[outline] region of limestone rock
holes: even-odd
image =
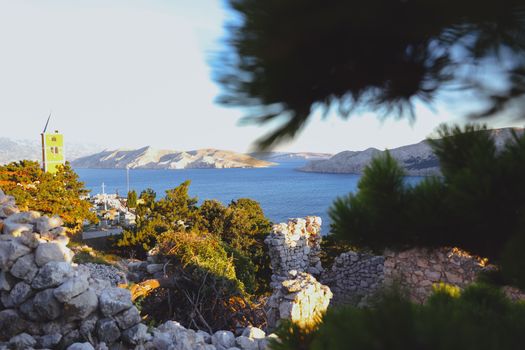
[[[31,249],[22,244],[17,242],[18,241],[11,240],[7,241],[0,241],[0,269],[6,271],[10,268],[17,259],[29,253],[30,253]]]
[[[35,311],[34,306],[34,301],[33,299],[29,299],[20,305],[19,310],[22,315],[27,319],[32,321],[36,321],[40,320],[40,318],[39,314]]]
[[[68,350],[95,350],[95,349],[89,342],[86,342],[82,343],[74,343],[70,345],[67,349]]]
[[[245,336],[241,336],[236,338],[236,343],[239,348],[243,350],[257,350],[259,349],[259,345],[257,340]]]
[[[70,278],[54,290],[54,294],[57,299],[58,300],[63,303],[68,301],[82,293],[88,289],[89,285],[86,274],[85,275],[77,276]]]
[[[41,336],[39,336],[35,337],[36,342],[38,347],[46,349],[50,349],[54,348],[59,344],[61,339],[62,339],[62,335],[59,333],[51,333],[53,334],[48,334]]]
[[[125,330],[122,334],[122,336],[123,340],[132,345],[136,345],[145,342],[150,339],[150,337],[147,331],[148,327],[141,323],[139,323],[132,327]]]
[[[99,299],[101,312],[106,316],[112,316],[133,306],[131,299],[131,294],[128,290],[116,287],[112,287],[101,292]]]
[[[233,333],[229,331],[216,331],[212,336],[212,344],[216,346],[218,350],[221,350],[228,349],[235,346],[235,337]]]
[[[4,272],[3,270],[0,270],[0,291],[10,291],[15,282],[13,278],[8,272]]]
[[[38,266],[43,266],[49,262],[53,261],[60,262],[71,262],[73,255],[70,249],[61,244],[54,242],[49,242],[47,243],[41,243],[37,248],[35,254],[35,261]]]
[[[0,311],[0,339],[8,339],[15,335],[20,333],[24,331],[28,326],[27,322],[23,319],[17,311],[12,309],[8,309]]]
[[[59,285],[64,282],[67,278],[71,276],[73,272],[70,264],[66,262],[61,262],[51,261],[46,264],[41,268],[40,268],[39,272],[32,282],[32,287],[36,289],[42,289],[46,288],[55,287]]]
[[[262,339],[266,337],[266,335],[264,331],[256,327],[248,326],[250,327],[247,327],[243,330],[242,335],[252,339]]]
[[[14,286],[10,292],[10,296],[11,300],[14,305],[18,305],[22,303],[32,296],[33,292],[32,288],[27,283],[23,282],[19,282]]]
[[[114,316],[115,319],[119,327],[124,330],[129,328],[141,322],[142,319],[138,310],[135,306],[132,307]]]
[[[13,276],[23,280],[29,284],[32,282],[38,271],[38,268],[34,261],[34,254],[27,254],[18,259],[12,266],[10,272]]]
[[[93,342],[94,337],[96,329],[96,326],[98,319],[97,315],[94,313],[82,320],[79,331],[83,338]]]
[[[113,319],[109,318],[105,318],[99,320],[97,324],[97,333],[99,340],[105,342],[109,344],[115,341],[120,338],[121,334],[120,330],[117,325],[117,324]]]
[[[57,216],[50,217],[46,216],[43,216],[35,220],[35,227],[36,231],[40,233],[44,233],[56,228],[60,227],[64,224],[61,218]]]
[[[54,296],[53,289],[46,289],[36,294],[33,300],[33,307],[35,311],[41,319],[48,320],[53,320],[57,318],[61,315],[62,311],[62,306]]]
[[[66,348],[75,343],[82,341],[80,334],[80,332],[76,329],[74,329],[64,334],[59,345],[59,348]]]
[[[92,289],[88,289],[80,294],[74,297],[70,300],[64,303],[64,310],[68,319],[73,320],[81,320],[87,317],[97,309],[98,303],[98,299],[96,294]],[[54,294],[56,295],[56,289]]]
[[[33,348],[36,344],[36,340],[30,335],[26,333],[22,333],[13,337],[9,340],[9,344],[10,348],[17,350],[23,350]]]

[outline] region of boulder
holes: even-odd
[[[30,335],[26,333],[22,333],[12,337],[9,341],[9,346],[11,349],[18,350],[23,350],[33,348],[36,344],[37,343],[35,339]]]
[[[70,345],[67,349],[68,350],[95,350],[95,349],[89,342],[86,342],[82,343],[74,343]]]
[[[14,277],[21,279],[30,284],[38,272],[38,268],[34,260],[34,254],[28,254],[19,258],[12,266],[10,272]]]
[[[137,345],[147,341],[151,338],[147,331],[148,327],[141,323],[140,323],[126,330],[122,334],[122,339],[128,343],[132,345]]]
[[[38,347],[46,349],[50,349],[54,348],[59,344],[62,337],[63,336],[59,333],[51,333],[53,334],[48,334],[41,336],[39,336],[35,337],[36,342]]]
[[[75,343],[77,343],[83,341],[83,340],[78,329],[74,329],[64,334],[59,345],[59,348],[62,349],[66,348]]]
[[[30,285],[24,282],[19,282],[12,288],[10,292],[10,296],[12,303],[16,306],[21,304],[27,300],[28,298],[32,296],[33,292],[33,291],[30,286]]]
[[[9,273],[2,270],[0,270],[0,291],[10,291],[15,282],[13,278]]]
[[[72,251],[66,247],[62,244],[55,242],[47,242],[39,244],[36,250],[35,255],[35,261],[38,266],[43,266],[49,262],[53,261],[60,262],[71,262],[73,255]]]
[[[94,342],[94,338],[96,329],[96,325],[98,320],[97,314],[93,313],[82,321],[80,325],[80,333],[84,339]]]
[[[69,320],[81,320],[87,317],[97,309],[98,303],[98,299],[96,294],[92,289],[88,289],[79,295],[74,297],[70,300],[64,303],[64,311]]]
[[[27,319],[32,321],[36,321],[40,320],[40,318],[39,314],[35,311],[34,307],[34,303],[33,299],[29,299],[20,305],[19,310],[22,315]]]
[[[121,329],[127,329],[141,322],[141,318],[140,313],[137,308],[134,306],[120,313],[115,315],[114,317],[118,325]]]
[[[243,350],[259,350],[259,345],[257,340],[244,336],[240,336],[236,338],[236,343],[239,348]]]
[[[14,336],[24,331],[28,327],[27,321],[24,320],[16,310],[11,309],[7,309],[0,312],[0,341],[9,339]]]
[[[12,221],[9,217],[8,219],[4,220],[3,225],[2,231],[5,235],[9,235],[14,237],[18,237],[24,232],[32,232],[33,230],[33,226],[29,224],[25,224]],[[14,216],[13,214],[11,217]]]
[[[0,269],[6,271],[14,264],[17,259],[25,255],[30,253],[31,249],[24,245],[14,240],[5,240],[0,242]]]
[[[110,344],[120,338],[121,334],[120,330],[117,324],[113,319],[109,318],[105,318],[99,320],[97,324],[97,333],[99,340],[104,342]]]
[[[46,216],[43,216],[35,220],[35,227],[36,231],[40,233],[44,233],[52,230],[53,229],[60,227],[64,224],[61,218],[57,216],[50,217]]]
[[[212,336],[212,344],[216,346],[218,350],[221,350],[228,349],[235,346],[235,337],[233,333],[229,331],[216,331]]]
[[[79,295],[88,289],[89,285],[86,275],[81,275],[70,278],[54,290],[54,294],[57,299],[58,300],[63,303],[69,301],[73,298]]]
[[[54,292],[53,289],[46,289],[36,294],[33,300],[33,306],[34,310],[41,319],[48,320],[53,320],[57,318],[61,315],[62,311],[62,306],[54,296]]]
[[[248,327],[247,327],[243,330],[242,335],[243,336],[253,339],[262,339],[266,337],[266,335],[264,331],[259,328],[250,326]]]
[[[57,286],[63,283],[67,278],[71,276],[73,272],[72,268],[70,264],[66,262],[61,262],[51,261],[44,265],[40,270],[37,275],[33,280],[31,286],[36,289],[43,289]]]
[[[99,298],[101,312],[106,316],[112,316],[120,312],[128,309],[133,306],[131,299],[131,294],[129,290],[124,289],[116,287],[112,287],[102,291]]]

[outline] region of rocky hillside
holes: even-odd
[[[256,158],[274,162],[292,161],[307,160],[315,160],[326,159],[330,158],[333,154],[326,153],[304,152],[256,152],[248,154]]]
[[[15,161],[24,160],[40,160],[42,153],[41,145],[39,139],[31,140],[15,140],[4,137],[0,137],[0,164],[4,164]],[[73,143],[71,143],[66,140],[67,144],[66,155],[66,160],[71,160],[97,152],[98,152],[103,148],[98,146]]]
[[[338,153],[330,158],[325,160],[313,160],[299,170],[309,172],[338,173],[347,173],[360,174],[373,158],[385,152],[374,148],[369,148],[363,151],[345,151]],[[408,175],[415,176],[421,176],[438,175],[440,172],[438,159],[426,141],[423,141],[416,144],[409,145],[389,150],[391,154],[405,169]],[[503,147],[505,143],[511,136],[511,128],[490,130],[499,148]],[[523,132],[523,129],[515,129],[519,132]]]
[[[72,162],[72,167],[83,168],[123,168],[160,169],[210,168],[255,168],[272,166],[276,164],[266,161],[257,159],[250,156],[233,152],[213,149],[204,149],[192,151],[157,150],[150,147],[145,147],[135,150],[113,150],[104,151],[88,156],[80,158]]]

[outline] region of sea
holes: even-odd
[[[250,198],[259,202],[266,216],[274,223],[286,222],[291,218],[298,218],[308,216],[320,216],[323,222],[322,229],[323,234],[329,233],[330,221],[327,211],[337,197],[346,195],[357,190],[357,185],[361,176],[353,174],[335,174],[302,172],[297,169],[304,165],[304,161],[295,160],[283,162],[276,166],[265,168],[205,169],[160,170],[146,169],[129,169],[129,187],[138,193],[147,188],[153,189],[157,194],[157,199],[164,195],[166,190],[173,188],[187,180],[191,181],[189,192],[191,196],[198,197],[200,203],[206,199],[215,199],[227,205],[233,200],[241,198]],[[102,193],[102,183],[106,193],[118,193],[125,196],[127,192],[126,169],[74,169],[92,194]],[[421,177],[406,177],[407,183],[417,183]]]

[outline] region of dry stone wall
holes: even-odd
[[[275,224],[271,233],[265,241],[269,248],[269,254],[271,259],[272,275],[271,285],[273,293],[266,303],[266,310],[268,318],[268,328],[273,329],[278,326],[280,320],[287,319],[300,324],[307,324],[315,322],[327,309],[333,294],[328,287],[318,282],[314,276],[319,276],[323,271],[320,259],[321,225],[321,217],[311,217],[291,219],[288,223]]]
[[[475,281],[479,273],[484,270],[491,267],[487,266],[487,260],[469,254],[457,248],[440,248],[431,250],[414,248],[409,250],[398,252],[386,251],[385,256],[384,271],[386,284],[398,283],[404,289],[408,292],[411,299],[417,302],[423,302],[431,295],[433,285],[440,283],[444,283],[456,286],[462,289]]]
[[[267,309],[268,325],[271,328],[276,327],[281,319],[287,319],[293,322],[301,325],[305,325],[316,322],[320,316],[326,312],[333,294],[328,287],[319,283],[312,275],[304,272],[299,272],[292,270],[285,276],[278,277],[276,281],[272,282],[274,290],[266,305]]]
[[[110,281],[94,277],[88,267],[72,263],[73,253],[67,246],[69,240],[60,218],[43,216],[35,211],[19,212],[12,197],[5,195],[0,189],[0,347],[15,349],[42,348],[55,348],[64,349],[79,341],[87,341],[94,344],[110,344],[123,341],[130,345],[146,341],[146,326],[141,324],[141,316],[132,303],[129,291],[112,285]]]
[[[265,350],[274,336],[254,327],[246,327],[238,337],[228,331],[218,331],[213,334],[184,328],[178,322],[168,321],[154,329],[143,324],[139,311],[132,303],[130,292],[114,285],[122,281],[121,276],[110,269],[89,265],[79,265],[72,263],[73,254],[67,246],[69,240],[59,218],[42,216],[37,212],[19,212],[12,196],[6,196],[0,188],[0,350],[38,349],[99,350],[117,349],[164,350],[225,350],[229,349],[252,350]]]
[[[277,315],[279,306],[275,305],[286,293],[286,289],[280,284],[284,281],[290,279],[289,272],[298,273],[309,273],[317,277],[316,283],[328,286],[333,294],[332,304],[345,304],[364,305],[369,297],[373,295],[381,288],[397,283],[406,290],[413,301],[424,302],[431,293],[435,284],[444,283],[456,286],[462,289],[474,282],[480,272],[495,267],[487,266],[486,260],[473,256],[457,248],[441,248],[430,250],[416,248],[399,252],[386,251],[382,256],[350,251],[342,254],[336,258],[332,266],[323,268],[319,258],[321,235],[321,220],[316,217],[307,217],[303,219],[292,219],[287,224],[283,223],[274,226],[272,232],[265,241],[268,245],[273,273],[272,280],[276,298],[272,299],[270,307]],[[507,287],[509,295],[514,299],[523,294]]]
[[[316,276],[322,272],[322,268],[320,258],[321,226],[321,218],[310,216],[309,217],[292,219],[287,223],[282,223],[274,225],[272,231],[265,241],[269,248],[269,252],[273,274],[279,276],[287,276],[288,272],[292,270],[299,272],[306,272]]]
[[[333,304],[358,304],[366,297],[373,294],[383,286],[384,278],[384,268],[385,258],[382,256],[377,256],[350,251],[342,254],[335,258],[333,265],[325,270],[321,277],[321,282],[329,286],[334,295]]]

